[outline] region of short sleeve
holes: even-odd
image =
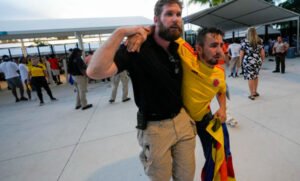
[[[221,84],[220,88],[219,93],[226,93],[226,82],[223,83],[225,84]]]
[[[119,73],[125,70],[129,70],[128,69],[130,65],[130,54],[132,54],[128,52],[125,45],[122,44],[117,51],[114,58],[114,61],[118,69],[118,73]]]
[[[241,50],[245,51],[246,49],[246,44],[244,40],[240,45],[241,45]]]
[[[43,64],[39,64],[41,65],[43,70],[46,70],[46,66]]]
[[[259,52],[260,51],[261,51],[262,48],[263,50],[263,45],[258,45]]]
[[[82,58],[78,58],[76,61],[77,67],[80,69],[82,69],[86,70],[87,68],[87,66],[84,62]]]
[[[19,68],[17,64],[13,62],[13,65],[16,71],[20,69]]]

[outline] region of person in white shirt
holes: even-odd
[[[236,40],[235,38],[234,43],[230,44],[228,48],[228,51],[231,56],[231,59],[229,63],[230,67],[229,67],[231,72],[230,73],[229,77],[238,77],[238,71],[241,66],[241,62],[239,54],[240,54],[241,45],[239,43],[237,39]]]
[[[7,55],[5,55],[1,58],[3,58],[3,63],[0,64],[0,70],[4,73],[5,77],[6,80],[9,87],[12,91],[13,94],[16,99],[16,102],[22,101],[26,101],[29,100],[25,97],[24,96],[24,90],[20,77],[18,73],[19,69],[17,64],[11,61]],[[16,89],[18,87],[20,90],[21,97],[19,100]]]
[[[21,78],[23,85],[25,85],[26,91],[29,99],[31,99],[31,89],[29,84],[28,75],[28,69],[26,65],[27,63],[27,61],[25,57],[21,57],[19,65],[19,69]]]

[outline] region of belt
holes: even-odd
[[[201,119],[201,121],[196,121],[197,126],[202,127],[206,127],[213,118],[214,117],[210,111],[209,113],[208,113],[202,117],[204,118]]]
[[[171,119],[177,116],[178,113],[173,113],[161,114],[153,113],[149,114],[145,114],[139,111],[138,112],[138,116],[142,117],[144,120],[149,121],[160,121],[166,119]]]

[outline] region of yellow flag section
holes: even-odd
[[[188,62],[194,62],[197,57],[197,56],[194,50],[186,41],[181,38],[180,38],[176,40],[176,44],[177,43],[179,44],[178,53],[183,61]]]
[[[212,119],[206,129],[207,132],[213,137],[216,142],[212,145],[212,152],[211,156],[214,163],[214,174],[213,181],[236,181],[234,174],[233,166],[232,161],[232,157],[230,152],[229,143],[229,137],[227,128],[225,123],[220,124],[220,120],[216,119]],[[216,129],[213,128],[218,124],[222,125],[220,126]]]

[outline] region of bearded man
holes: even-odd
[[[143,27],[122,27],[115,30],[110,38],[95,52],[89,65],[87,71],[88,76],[95,79],[101,79],[112,76],[125,70],[129,72],[133,87],[135,102],[138,108],[137,117],[137,133],[138,141],[142,149],[140,156],[141,161],[150,180],[161,181],[167,181],[172,177],[174,181],[192,181],[194,177],[195,167],[195,140],[196,130],[195,123],[186,112],[183,107],[182,92],[182,68],[181,61],[184,55],[178,55],[178,50],[186,50],[189,54],[193,54],[193,50],[185,44],[179,44],[175,41],[182,35],[182,3],[177,0],[158,0],[155,6],[154,13],[154,25],[152,31]],[[125,37],[137,36],[143,37],[134,44],[128,45],[124,44],[120,45]],[[140,41],[144,42],[140,48]]]

